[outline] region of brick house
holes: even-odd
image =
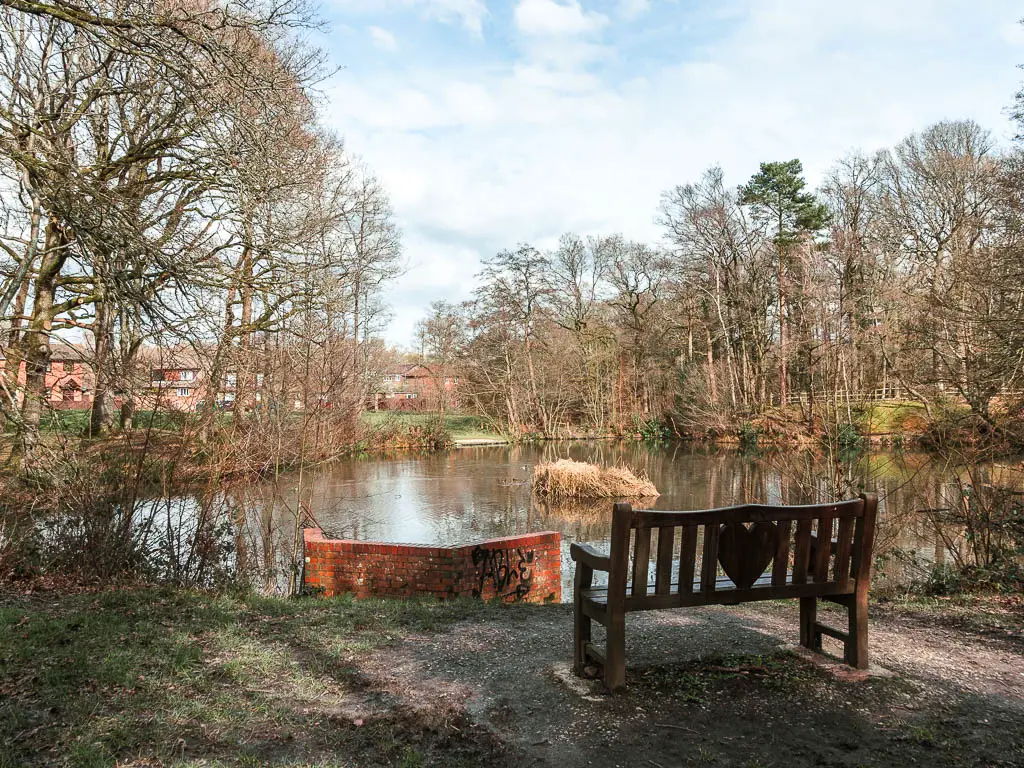
[[[145,407],[154,408],[162,407],[182,411],[196,411],[207,395],[207,380],[204,369],[198,357],[190,347],[181,346],[168,348],[146,348],[139,354],[148,365],[150,372]]]
[[[452,371],[445,371],[443,367],[431,367],[418,363],[393,365],[385,370],[381,377],[381,383],[375,396],[375,407],[390,410],[435,410],[443,393],[447,407],[458,407],[457,388],[460,379]]]
[[[168,348],[150,347],[142,351],[150,370],[147,399],[150,407],[161,407],[190,412],[196,411],[210,396],[209,376],[208,372],[209,360],[201,358],[191,346],[177,346]],[[226,409],[233,408],[238,388],[238,374],[231,369],[222,374],[216,397],[216,406]],[[251,399],[248,407],[258,407],[262,399],[263,373],[256,373],[249,385]],[[213,357],[213,350],[208,353]]]
[[[47,366],[44,381],[47,401],[50,407],[60,410],[89,410],[92,405],[94,381],[93,369],[90,364],[91,352],[88,347],[67,341],[55,336],[50,339],[51,352],[50,361]],[[26,364],[22,360],[18,366],[16,397],[18,404],[22,402],[24,389],[26,382]],[[6,350],[0,350],[0,370],[6,371],[7,361]]]

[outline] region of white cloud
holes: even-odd
[[[617,5],[616,12],[618,16],[627,20],[634,20],[650,10],[650,4],[649,0],[619,0]]]
[[[553,37],[597,34],[610,22],[606,15],[590,11],[584,11],[578,0],[567,0],[560,2],[553,0],[520,0],[514,11],[515,24],[521,33],[528,36]]]
[[[1004,41],[1016,46],[1024,46],[1024,25],[1020,21],[1006,22],[1001,28],[1001,35]]]
[[[482,37],[483,27],[483,20],[489,15],[484,0],[403,0],[407,3],[422,6],[424,11],[427,15],[442,21],[457,21],[466,29],[478,37]]]
[[[396,39],[390,32],[380,27],[374,26],[370,26],[369,32],[375,46],[384,51],[391,53],[397,52],[398,46]]]
[[[746,181],[761,161],[800,157],[813,185],[833,162],[852,148],[877,149],[942,118],[972,117],[1004,140],[1013,133],[1004,111],[1019,86],[1021,52],[1010,25],[1018,12],[1011,5],[979,4],[965,22],[961,7],[943,0],[863,0],[856,6],[798,0],[734,0],[722,11],[744,11],[713,33],[663,48],[650,61],[640,52],[630,74],[614,77],[593,62],[615,51],[614,27],[590,20],[578,3],[525,0],[517,8],[561,7],[554,17],[514,17],[517,24],[533,31],[513,60],[476,67],[429,68],[414,60],[403,71],[363,75],[342,71],[330,95],[330,119],[381,178],[391,195],[405,238],[411,272],[388,295],[396,316],[388,339],[408,344],[415,321],[434,299],[460,300],[469,296],[481,258],[525,240],[549,248],[565,230],[586,235],[619,231],[633,239],[654,240],[662,235],[654,221],[660,193],[674,184],[695,180],[705,167],[720,162],[731,185]],[[552,50],[562,47],[574,53],[557,61]]]
[[[424,17],[447,23],[459,24],[477,38],[482,37],[484,19],[489,15],[485,0],[329,0],[332,4],[350,13],[371,14],[382,12],[393,12],[405,9],[415,9]]]

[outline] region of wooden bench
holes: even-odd
[[[800,599],[800,644],[819,650],[823,634],[844,642],[846,663],[860,669],[868,667],[867,606],[877,503],[875,494],[863,494],[857,499],[830,504],[797,506],[744,505],[704,511],[672,512],[633,509],[628,503],[614,505],[609,554],[604,556],[589,546],[573,543],[569,551],[576,564],[574,583],[574,671],[579,675],[589,663],[601,665],[607,687],[614,692],[625,686],[625,615],[637,611],[794,598]],[[848,631],[840,631],[817,622],[817,601],[821,598],[847,607]],[[593,619],[606,627],[607,640],[604,652],[590,640]],[[593,587],[594,571],[608,572],[608,587]],[[652,532],[656,531],[654,580],[650,581]],[[831,542],[831,546],[817,546],[820,540]]]

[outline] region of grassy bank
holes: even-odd
[[[368,412],[363,415],[364,422],[370,430],[393,429],[397,431],[424,430],[440,427],[454,444],[466,441],[505,441],[504,437],[488,426],[485,420],[477,416],[454,413],[445,414],[442,422],[438,426],[438,415],[431,413],[408,413],[389,411]]]
[[[69,595],[0,596],[0,767],[42,764],[85,766],[177,764],[211,766],[268,764],[342,766],[366,757],[368,764],[418,766],[442,748],[449,765],[474,765],[487,754],[487,743],[478,743],[470,729],[459,738],[421,715],[405,717],[400,711],[364,724],[355,713],[345,713],[343,703],[359,696],[363,683],[351,660],[387,645],[399,632],[440,630],[454,619],[494,610],[479,603],[404,603],[384,601],[241,599],[159,589],[133,589]]]

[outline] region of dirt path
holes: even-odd
[[[409,636],[359,663],[369,685],[386,694],[389,702],[412,711],[444,711],[487,732],[502,747],[509,765],[577,766],[776,765],[1024,765],[1024,637],[1018,632],[989,632],[943,624],[934,616],[876,610],[871,639],[875,662],[896,674],[847,682],[783,650],[797,637],[796,605],[667,611],[631,616],[628,631],[628,694],[605,697],[597,684],[577,680],[568,672],[572,621],[568,606],[510,608],[479,620],[461,622],[439,634]]]

